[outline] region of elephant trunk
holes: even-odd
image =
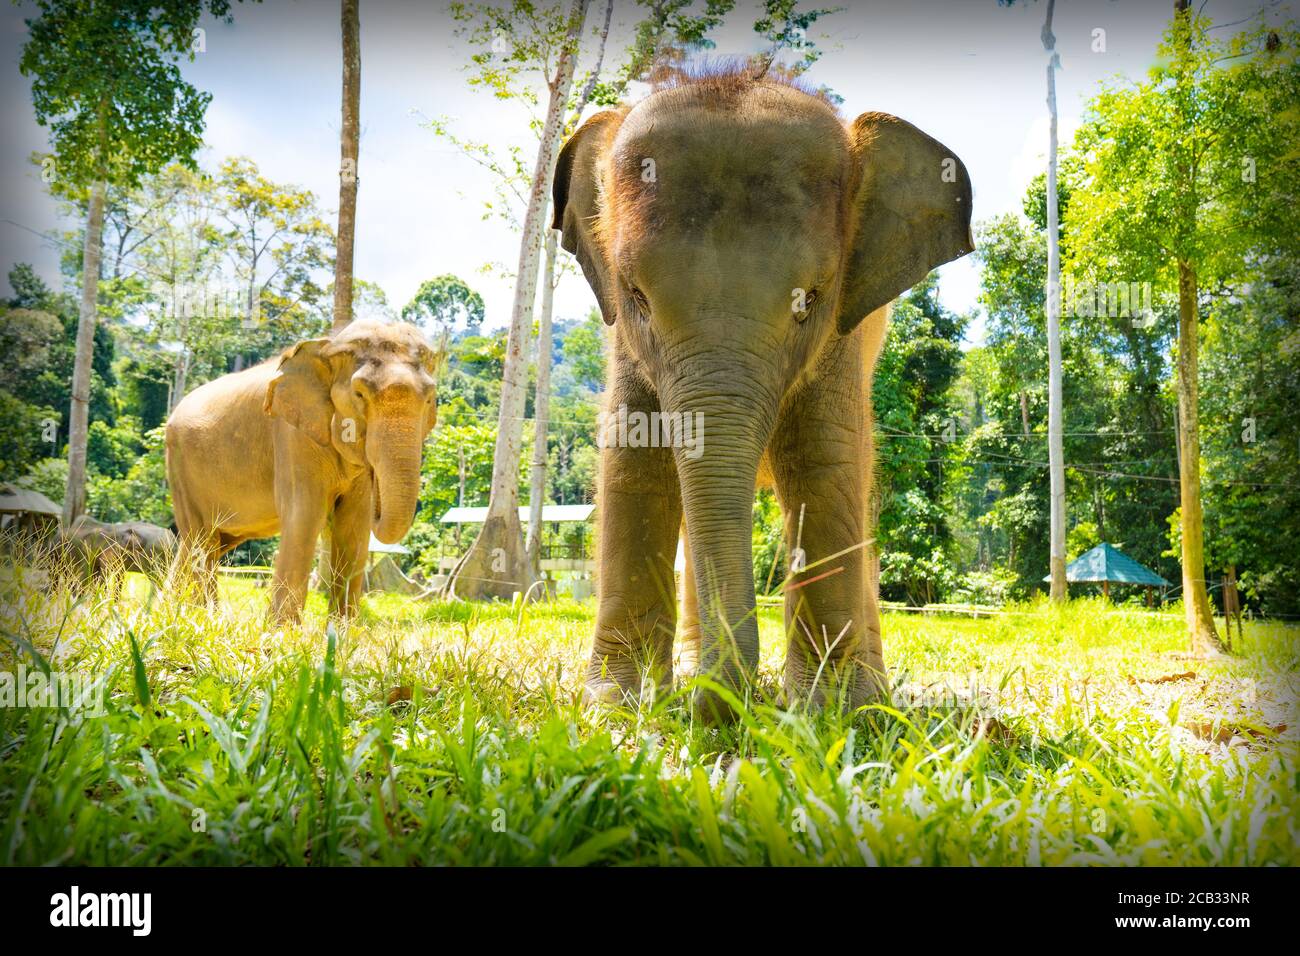
[[[422,438],[416,420],[397,416],[370,421],[367,431],[367,457],[373,467],[375,483],[374,534],[382,543],[395,544],[404,537],[413,521],[419,494]]]
[[[677,449],[677,464],[698,600],[701,637],[698,673],[739,691],[758,666],[758,635],[752,562],[752,509],[759,462],[775,417],[777,399],[754,384],[762,379],[762,370],[737,378],[733,362],[730,369],[722,374],[693,376],[709,384],[708,391],[676,388],[668,390],[668,407],[689,411],[703,426],[696,450]],[[695,710],[704,720],[726,720],[730,709],[716,694],[702,689],[696,693]],[[730,391],[715,384],[729,378],[744,385]]]

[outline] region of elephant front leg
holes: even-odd
[[[696,583],[694,571],[694,562],[686,529],[684,523],[681,532],[681,546],[684,557],[684,565],[681,577],[678,623],[678,651],[677,670],[679,678],[692,678],[698,673],[701,645],[701,631]]]
[[[330,610],[346,620],[359,612],[366,560],[368,556],[369,536],[373,509],[369,479],[358,479],[359,487],[355,487],[342,497],[337,504],[331,520],[330,553],[327,587],[330,595]]]
[[[865,498],[870,467],[869,418],[860,407],[840,408],[845,396],[820,394],[814,385],[807,404],[793,410],[780,430],[774,473],[784,515],[791,570],[785,589],[785,620],[788,642],[784,681],[787,701],[809,700],[818,706],[841,695],[852,708],[887,694],[878,608],[866,577],[872,543],[866,524]]]
[[[281,539],[274,566],[270,610],[270,619],[276,623],[294,623],[299,620],[305,601],[308,581],[318,539],[325,525],[326,513],[325,501],[312,496],[311,500],[303,500],[308,496],[301,496],[288,507],[281,509]]]
[[[593,650],[586,677],[586,698],[615,704],[640,693],[644,675],[659,686],[671,686],[676,603],[673,568],[682,507],[670,448],[630,447],[636,433],[619,427],[620,415],[625,414],[632,423],[658,409],[657,399],[637,383],[617,376],[607,408],[598,492],[600,506],[598,608]]]

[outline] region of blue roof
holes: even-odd
[[[1066,567],[1067,582],[1094,583],[1104,582],[1156,586],[1169,586],[1170,582],[1132,559],[1109,544],[1102,543],[1077,558]],[[1042,580],[1049,581],[1050,575]]]

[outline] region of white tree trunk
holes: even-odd
[[[1042,33],[1044,47],[1049,56],[1047,68],[1047,101],[1050,117],[1049,149],[1046,191],[1048,264],[1046,308],[1049,362],[1049,408],[1048,441],[1050,488],[1050,596],[1055,603],[1067,600],[1068,588],[1065,575],[1066,535],[1065,489],[1063,455],[1062,365],[1060,335],[1060,266],[1057,182],[1058,120],[1054,74],[1059,62],[1051,26],[1055,0],[1048,0],[1046,20]]]
[[[548,462],[548,446],[550,379],[552,364],[552,333],[554,292],[559,279],[556,273],[558,233],[547,229],[545,248],[544,283],[542,289],[542,307],[538,325],[539,334],[536,371],[534,449],[530,485],[530,508],[526,552],[534,577],[541,577],[540,558],[541,526],[545,495],[545,481]],[[601,74],[612,15],[614,0],[607,0],[603,21],[598,34],[596,61],[568,124],[576,127],[593,93]]]
[[[530,334],[546,208],[564,128],[565,113],[574,78],[577,49],[589,0],[573,0],[565,47],[558,57],[555,76],[549,85],[549,101],[535,163],[521,240],[513,305],[507,345],[488,511],[483,527],[449,581],[449,594],[468,599],[508,597],[515,592],[525,592],[532,583],[518,512],[518,481],[521,458]]]
[[[70,527],[75,519],[85,512],[85,491],[87,464],[88,410],[92,382],[94,341],[97,318],[97,294],[102,251],[101,245],[106,185],[101,179],[93,184],[89,200],[83,252],[83,279],[71,390],[69,425],[68,475],[63,504],[62,518],[65,527]]]
[[[534,443],[530,489],[530,516],[527,541],[527,551],[529,562],[535,576],[540,576],[540,544],[547,464],[550,386],[552,359],[552,322],[557,246],[557,231],[547,230],[545,245],[541,311],[538,326],[538,341],[534,411],[535,415]]]

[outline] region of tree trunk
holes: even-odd
[[[1197,277],[1190,263],[1181,260],[1178,264],[1179,286],[1179,341],[1177,375],[1178,414],[1178,436],[1180,455],[1180,489],[1183,591],[1186,617],[1193,654],[1211,656],[1223,650],[1215,626],[1206,588],[1203,546],[1203,521],[1201,500],[1198,407],[1198,330]]]
[[[97,321],[97,294],[102,251],[101,245],[106,184],[101,178],[93,184],[89,200],[83,251],[83,281],[76,340],[69,420],[68,475],[63,504],[62,518],[65,527],[70,527],[75,519],[85,512],[85,492],[87,461],[88,419],[93,370],[94,339]]]
[[[184,396],[186,387],[189,361],[189,354],[183,345],[177,356],[173,382],[170,396],[169,413],[174,410]]]
[[[526,592],[532,583],[518,511],[518,486],[526,392],[529,339],[546,207],[564,127],[565,112],[573,82],[577,50],[589,0],[573,0],[564,50],[558,58],[555,76],[550,85],[548,108],[539,143],[521,241],[505,363],[488,511],[483,527],[448,582],[447,594],[465,599],[508,598],[515,592]]]
[[[1048,0],[1046,19],[1042,32],[1043,45],[1049,56],[1047,68],[1047,101],[1050,117],[1050,132],[1046,192],[1048,267],[1046,306],[1049,364],[1049,409],[1048,442],[1050,487],[1050,598],[1055,603],[1062,603],[1069,597],[1066,576],[1066,522],[1063,454],[1062,365],[1060,334],[1060,269],[1057,178],[1058,117],[1054,73],[1059,62],[1051,26],[1055,0]]]
[[[530,516],[527,541],[527,553],[533,577],[540,577],[540,541],[542,533],[542,512],[545,496],[545,482],[548,457],[548,440],[550,384],[552,360],[552,321],[557,245],[557,231],[547,230],[545,246],[541,311],[539,319],[534,412],[535,416],[534,443],[530,490]]]
[[[344,328],[352,321],[353,275],[356,205],[358,183],[360,62],[358,0],[342,0],[341,28],[343,69],[340,186],[335,271],[332,334]]]

